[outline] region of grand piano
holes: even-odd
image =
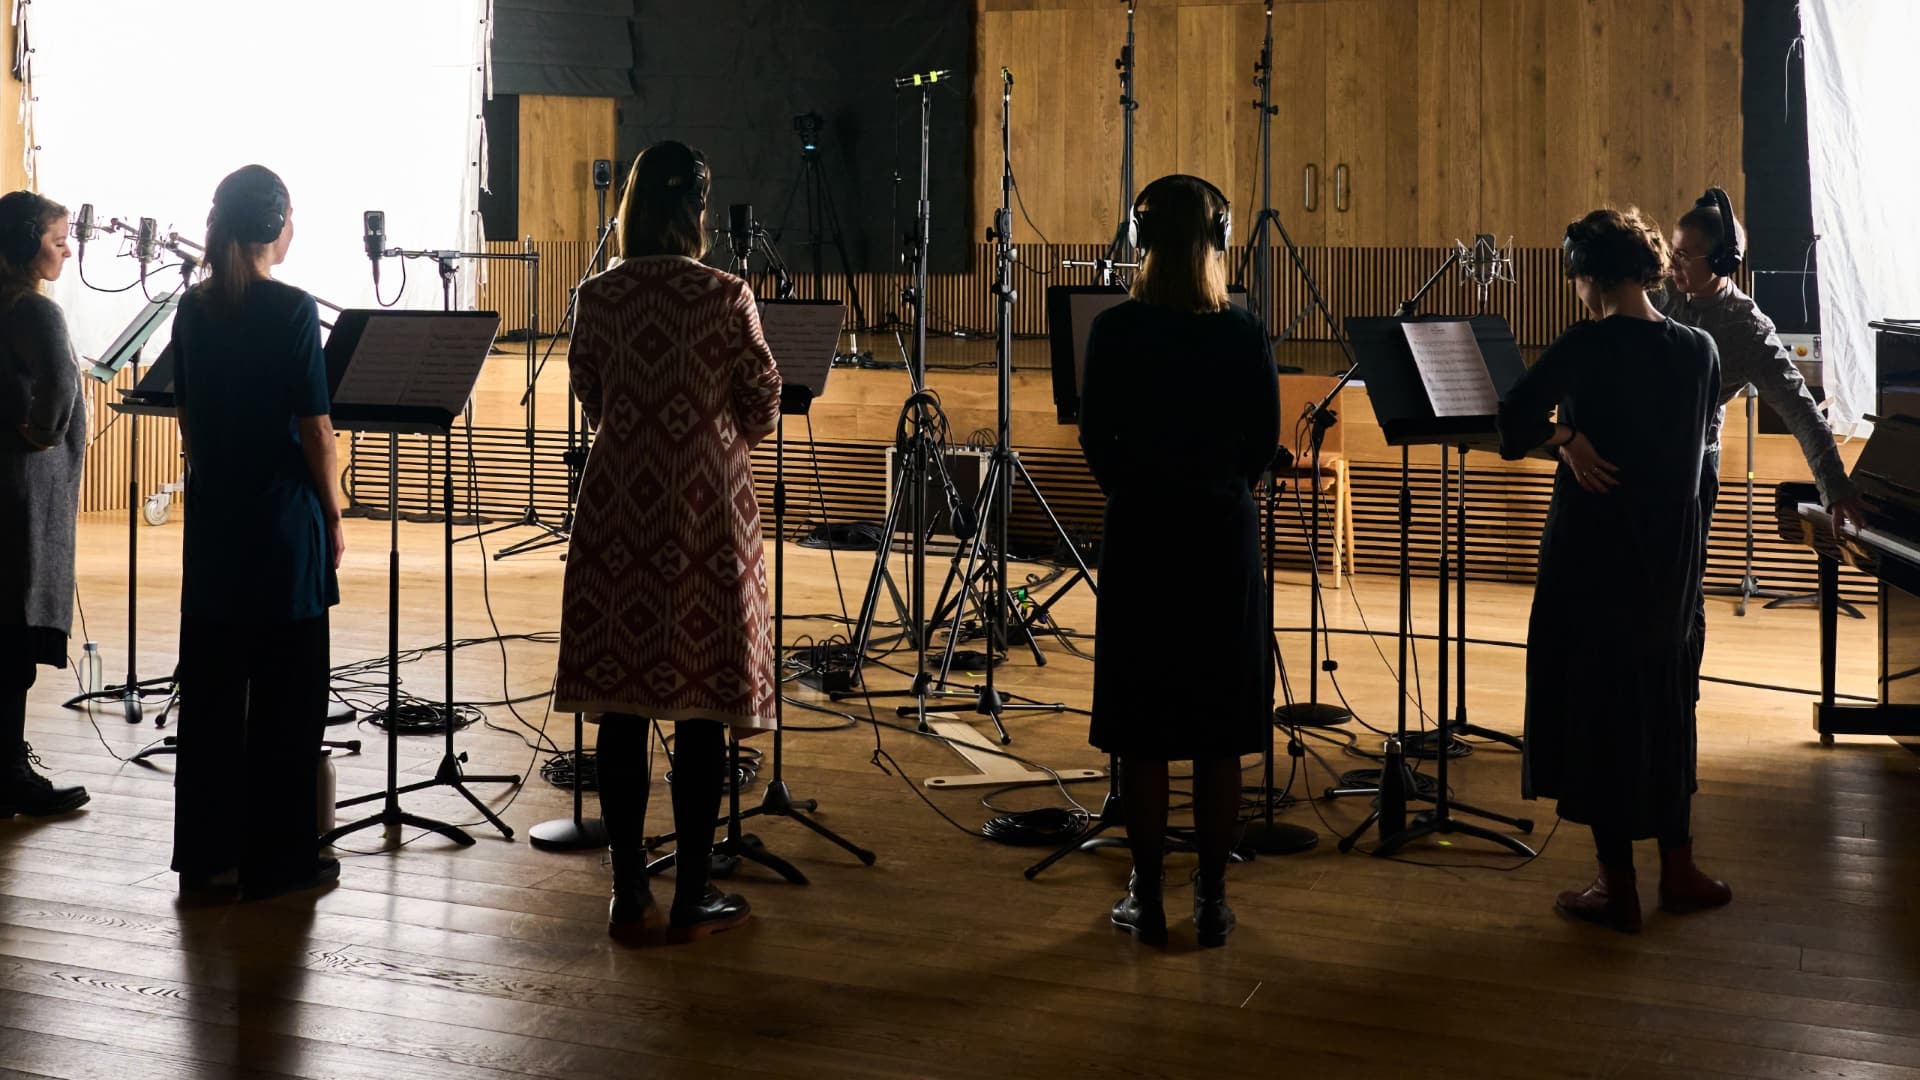
[[[1840,532],[1817,501],[1798,505],[1803,541],[1819,554],[1819,599],[1821,698],[1814,708],[1814,726],[1825,746],[1839,733],[1920,737],[1920,323],[1876,322],[1878,412],[1874,431],[1851,474],[1868,508],[1866,526]],[[1835,683],[1839,564],[1843,562],[1878,581],[1878,671],[1876,699],[1873,703],[1837,704]]]

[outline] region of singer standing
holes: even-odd
[[[339,601],[336,573],[344,549],[326,374],[315,301],[309,294],[271,278],[294,238],[290,197],[277,174],[251,164],[224,178],[214,195],[205,248],[208,277],[183,296],[174,328],[175,383],[188,470],[183,563],[179,677],[181,692],[173,866],[187,895],[239,893],[249,900],[319,886],[338,879],[339,861],[321,856],[318,844],[318,779],[329,682],[328,609]]]
[[[726,729],[745,734],[774,727],[776,682],[760,519],[749,454],[777,425],[781,380],[761,331],[754,295],[743,280],[700,263],[709,243],[703,220],[710,180],[705,158],[684,144],[664,141],[645,149],[631,169],[618,219],[620,262],[582,287],[569,357],[570,382],[596,435],[584,470],[565,576],[555,710],[598,714],[597,769],[613,867],[609,933],[624,944],[691,941],[743,923],[750,913],[746,900],[713,888],[708,873],[725,765]],[[663,923],[648,884],[644,839],[650,782],[649,723],[674,723],[671,794],[677,845],[674,899]]]
[[[1193,762],[1193,814],[1199,858],[1193,919],[1201,945],[1221,945],[1236,923],[1225,894],[1225,874],[1241,801],[1241,756],[1260,752],[1270,737],[1273,673],[1267,587],[1263,577],[1253,486],[1273,462],[1280,435],[1278,375],[1260,321],[1228,301],[1224,274],[1231,210],[1218,189],[1195,177],[1174,174],[1148,185],[1135,204],[1136,246],[1146,254],[1128,301],[1099,315],[1090,327],[1080,411],[1080,443],[1106,499],[1097,607],[1098,647],[1095,665],[1090,742],[1119,759],[1120,789],[1134,868],[1127,895],[1112,908],[1111,921],[1147,944],[1167,942],[1161,870],[1169,804],[1169,759]]]
[[[1592,320],[1576,324],[1560,336],[1501,402],[1498,417],[1503,457],[1514,460],[1540,447],[1580,449],[1561,458],[1541,543],[1527,642],[1523,796],[1557,798],[1560,817],[1591,827],[1600,869],[1592,885],[1558,894],[1559,911],[1627,933],[1639,930],[1642,916],[1633,857],[1634,841],[1657,837],[1661,856],[1660,907],[1675,914],[1724,905],[1732,896],[1725,884],[1708,878],[1693,862],[1690,805],[1696,786],[1696,632],[1701,466],[1720,388],[1719,359],[1710,336],[1659,314],[1646,293],[1668,269],[1665,241],[1636,211],[1603,209],[1569,225],[1564,244],[1566,271]],[[1585,468],[1587,454],[1603,464]]]
[[[0,197],[0,816],[57,814],[85,805],[89,797],[83,786],[57,787],[33,768],[38,760],[25,740],[26,701],[39,665],[66,667],[75,587],[75,522],[86,442],[87,417],[78,368],[61,308],[39,291],[42,284],[58,279],[67,258],[68,211],[35,192],[17,191]]]

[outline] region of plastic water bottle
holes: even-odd
[[[336,770],[331,758],[331,748],[323,748],[320,755],[316,788],[317,804],[317,823],[321,834],[332,831],[336,823],[336,809],[335,805],[337,781]]]
[[[104,672],[103,663],[97,643],[93,641],[86,641],[83,645],[80,675],[84,694],[97,694],[104,689]]]

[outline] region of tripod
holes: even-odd
[[[1248,300],[1251,311],[1259,316],[1269,343],[1279,340],[1275,327],[1274,274],[1266,231],[1270,224],[1278,226],[1278,214],[1272,205],[1271,122],[1279,109],[1271,103],[1273,68],[1273,3],[1265,5],[1265,33],[1260,55],[1255,64],[1254,82],[1260,89],[1260,98],[1251,104],[1258,114],[1258,140],[1261,150],[1258,170],[1261,206],[1249,235],[1247,251],[1241,267],[1248,289]],[[1245,274],[1250,266],[1251,276]]]
[[[862,301],[851,268],[837,209],[820,160],[818,134],[824,124],[819,114],[810,112],[794,117],[794,126],[802,144],[800,166],[790,186],[782,213],[779,234],[784,236],[796,196],[804,195],[807,218],[807,242],[810,256],[812,296],[817,299],[824,298],[825,258],[824,250],[829,244],[837,251],[842,281],[852,311],[855,334],[868,325]],[[857,356],[859,352],[856,336],[852,353]]]
[[[1286,792],[1275,792],[1275,760],[1272,731],[1263,749],[1260,817],[1249,822],[1238,850],[1251,854],[1289,854],[1307,850],[1317,845],[1319,837],[1313,829],[1275,820],[1276,800]],[[1284,685],[1285,667],[1275,620],[1273,599],[1277,569],[1275,504],[1279,496],[1278,470],[1291,464],[1291,454],[1281,447],[1268,471],[1263,521],[1264,564],[1269,638],[1276,673]],[[1297,761],[1303,756],[1297,727],[1289,726],[1289,757]],[[1276,709],[1275,727],[1282,724]]]
[[[1003,67],[1001,201],[989,234],[996,244],[996,279],[993,289],[998,314],[996,361],[997,407],[995,443],[990,456],[976,521],[985,525],[965,544],[965,572],[961,572],[961,552],[956,552],[947,582],[942,586],[943,603],[935,607],[938,622],[946,593],[957,584],[949,632],[936,686],[947,688],[969,594],[985,597],[981,607],[988,654],[984,681],[978,692],[975,711],[992,719],[1003,745],[1011,741],[1001,717],[1008,710],[1063,712],[1065,704],[1013,703],[1004,699],[996,686],[995,644],[1008,649],[1016,621],[1038,664],[1046,663],[1028,624],[1013,617],[1008,566],[1008,553],[1013,475],[1017,472],[1052,524],[1056,535],[1076,563],[1080,580],[1091,580],[1089,569],[1012,447],[1011,402],[1013,336],[1012,308],[1018,297],[1011,278],[1016,255],[1011,236],[1012,175],[1010,149],[1012,74]],[[991,545],[988,559],[981,561],[982,545]]]
[[[1750,600],[1761,599],[1769,601],[1765,607],[1774,608],[1796,600],[1803,602],[1815,599],[1812,595],[1762,587],[1754,572],[1753,560],[1755,540],[1754,509],[1754,447],[1757,437],[1756,388],[1750,383],[1742,389],[1741,395],[1745,400],[1746,438],[1744,480],[1744,558],[1742,580],[1735,586],[1711,586],[1704,589],[1705,595],[1738,597],[1735,607],[1736,616],[1746,616]]]
[[[1399,656],[1396,735],[1389,739],[1376,805],[1358,827],[1340,841],[1339,850],[1347,853],[1368,829],[1379,823],[1381,838],[1371,854],[1386,858],[1416,840],[1432,836],[1468,836],[1498,844],[1528,859],[1537,853],[1517,838],[1453,818],[1454,810],[1493,820],[1525,832],[1532,832],[1531,820],[1510,818],[1454,802],[1449,789],[1449,752],[1437,753],[1433,807],[1408,821],[1405,816],[1407,801],[1421,797],[1403,753],[1407,739],[1408,659],[1413,633],[1411,598],[1410,542],[1412,515],[1409,448],[1403,442],[1399,516],[1400,523]],[[1458,556],[1464,560],[1464,496],[1455,508],[1448,473],[1447,445],[1441,444],[1440,578],[1438,627],[1439,693],[1443,715],[1447,692],[1449,538],[1459,545]],[[1458,514],[1450,529],[1450,514]],[[1456,646],[1464,651],[1463,639]]]
[[[813,395],[805,385],[783,384],[781,409],[775,428],[775,479],[773,491],[775,526],[772,621],[774,657],[776,722],[773,737],[773,770],[759,806],[743,811],[740,805],[741,779],[738,737],[729,733],[729,806],[726,835],[714,847],[712,856],[715,866],[726,866],[741,858],[765,866],[795,885],[809,884],[808,879],[797,867],[768,851],[756,836],[742,833],[741,821],[754,816],[778,816],[794,821],[857,857],[867,867],[876,862],[874,853],[856,845],[807,815],[818,808],[817,800],[795,800],[783,778],[784,698],[777,687],[782,664],[784,633],[784,561],[786,490],[784,480],[784,423],[787,413],[806,414]],[[671,853],[648,864],[648,872],[653,875],[674,865],[678,854]]]
[[[1136,264],[1136,251],[1132,234],[1132,214],[1136,190],[1134,170],[1134,114],[1139,105],[1135,93],[1135,1],[1127,0],[1127,26],[1125,42],[1114,65],[1118,73],[1120,88],[1119,104],[1122,112],[1122,148],[1120,170],[1119,221],[1109,248],[1105,267],[1098,267],[1102,284],[1107,284],[1118,264]]]

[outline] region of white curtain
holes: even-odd
[[[64,0],[34,6],[36,121],[41,191],[77,214],[81,203],[94,203],[98,219],[155,217],[161,230],[202,242],[213,190],[224,175],[245,164],[260,163],[278,172],[290,189],[296,238],[277,277],[343,307],[373,307],[374,294],[361,236],[362,210],[386,211],[388,247],[474,250],[480,234],[476,202],[484,144],[478,119],[487,70],[489,0],[332,0],[301,4],[255,0]],[[56,288],[82,355],[98,356],[145,302],[140,288],[111,295],[83,285],[74,261]],[[125,238],[95,238],[86,251],[85,276],[97,288],[116,288],[138,278]],[[441,290],[431,263],[415,263],[402,307],[438,308]],[[392,301],[400,270],[390,259],[382,268],[382,295]],[[154,296],[180,281],[177,270],[149,276]],[[472,271],[468,266],[461,297],[471,307]]]
[[[1800,10],[1805,49],[1813,219],[1817,235],[1826,390],[1833,401],[1832,414],[1836,431],[1864,431],[1863,417],[1873,411],[1875,362],[1871,319],[1920,316],[1920,200],[1914,193],[1920,174],[1920,144],[1913,131],[1914,56],[1920,51],[1920,4],[1910,0],[1802,0]]]

